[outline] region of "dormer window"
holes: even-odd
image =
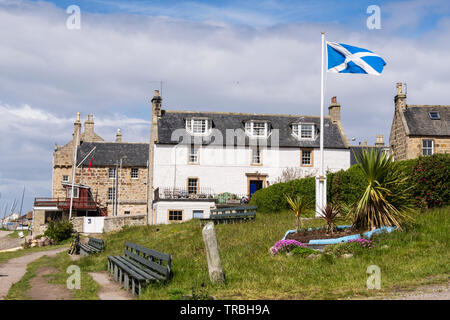
[[[211,122],[209,119],[203,118],[192,118],[186,120],[186,129],[190,134],[195,135],[205,135],[209,133],[209,129],[211,128]]]
[[[248,135],[255,137],[267,137],[269,133],[269,126],[268,122],[262,121],[249,121],[245,123],[245,130]]]
[[[313,124],[306,124],[303,123],[299,124],[293,124],[292,127],[292,131],[293,135],[299,139],[312,140],[316,139],[315,138],[315,125]]]
[[[435,111],[431,111],[430,113],[429,111],[429,115],[430,119],[435,120],[440,120],[440,116],[439,112]]]

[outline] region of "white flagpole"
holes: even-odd
[[[326,205],[326,176],[324,170],[324,114],[323,110],[324,106],[324,80],[325,46],[324,48],[325,40],[325,33],[322,31],[321,36],[322,45],[321,43],[321,90],[320,113],[320,164],[319,175],[316,179],[316,217],[322,215],[321,211]]]
[[[77,130],[76,141],[75,139],[74,157],[72,173],[72,177],[71,196],[70,203],[69,216],[69,220],[71,219],[72,215],[73,198],[74,194],[75,173],[76,168],[77,150],[78,144],[77,144],[79,137],[79,130]]]

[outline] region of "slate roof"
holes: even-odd
[[[409,135],[418,136],[450,136],[450,106],[428,106],[412,105],[408,105],[406,110],[403,114],[407,124],[409,131]],[[428,113],[432,111],[438,111],[440,115],[440,120],[431,120]]]
[[[77,164],[96,146],[96,150],[83,161],[83,165],[88,166],[93,155],[93,161],[92,166],[114,166],[120,162],[120,158],[126,156],[122,161],[122,167],[147,167],[147,161],[149,157],[149,143],[140,143],[94,142],[84,142],[79,146],[77,153]]]
[[[226,145],[226,129],[240,129],[244,130],[245,122],[251,120],[264,120],[269,122],[272,129],[279,129],[279,147],[307,147],[320,148],[320,139],[317,131],[315,140],[299,140],[292,135],[291,124],[300,122],[309,123],[315,123],[317,130],[320,128],[320,118],[312,116],[290,115],[277,115],[255,114],[233,113],[207,112],[173,111],[162,110],[162,114],[159,120],[158,131],[158,144],[176,144],[180,141],[187,143],[193,143],[194,139],[201,139],[203,144],[220,144],[219,140],[206,136],[192,138],[185,130],[185,119],[195,117],[205,117],[212,120],[212,129],[218,129],[222,136],[222,145]],[[324,147],[329,148],[344,149],[348,148],[338,126],[332,123],[329,117],[324,117]],[[176,129],[180,138],[173,141],[172,135]],[[267,146],[271,146],[271,137],[267,138]],[[249,139],[247,136],[244,143],[249,146]],[[195,143],[201,143],[196,140]]]

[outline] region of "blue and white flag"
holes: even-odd
[[[341,73],[354,73],[367,74],[380,75],[386,63],[380,56],[366,49],[356,47],[344,44],[332,42],[327,42],[328,72]]]

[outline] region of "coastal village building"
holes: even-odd
[[[93,115],[88,115],[84,125],[83,133],[79,112],[75,121],[72,140],[63,146],[55,146],[53,155],[52,198],[36,198],[33,209],[34,215],[33,220],[38,235],[41,230],[50,220],[65,219],[69,218],[73,166],[75,146],[77,146],[76,167],[74,185],[74,195],[72,203],[72,217],[89,216],[141,216],[147,214],[148,199],[147,195],[148,175],[148,143],[130,143],[122,141],[122,133],[118,129],[115,142],[107,142],[94,132],[94,120]]]
[[[289,167],[300,168],[304,177],[318,174],[320,155],[320,118],[316,116],[298,115],[176,111],[162,109],[162,99],[156,89],[152,102],[152,123],[149,156],[150,162],[149,207],[152,211],[149,215],[149,224],[188,220],[194,217],[207,217],[211,207],[215,206],[214,195],[231,194],[234,199],[250,198],[253,193],[260,189],[275,183],[284,170]],[[349,145],[340,121],[340,106],[333,96],[329,109],[329,115],[324,118],[324,146],[325,170],[333,172],[350,167]]]
[[[395,109],[390,136],[390,148],[395,160],[403,160],[415,158],[422,156],[431,155],[435,153],[450,153],[450,106],[438,105],[410,105],[406,104],[406,95],[403,91],[402,84],[397,82],[397,93],[395,97]]]
[[[162,98],[156,89],[152,102],[152,118],[150,143],[131,143],[122,141],[122,134],[119,129],[114,142],[107,142],[95,132],[93,115],[87,115],[83,133],[79,112],[74,125],[72,140],[63,146],[55,146],[53,157],[52,199],[36,198],[33,213],[34,224],[38,234],[51,219],[68,219],[69,215],[75,145],[77,149],[72,218],[88,221],[103,217],[109,221],[95,230],[110,230],[126,224],[141,223],[158,224],[184,221],[195,218],[208,218],[211,209],[223,205],[238,205],[243,200],[249,200],[254,192],[277,182],[287,168],[299,169],[301,177],[314,176],[319,172],[320,150],[320,118],[316,116],[301,115],[176,111],[162,109]],[[330,114],[324,118],[324,144],[325,170],[333,172],[350,167],[350,151],[348,141],[341,124],[341,107],[334,96],[328,109]]]

